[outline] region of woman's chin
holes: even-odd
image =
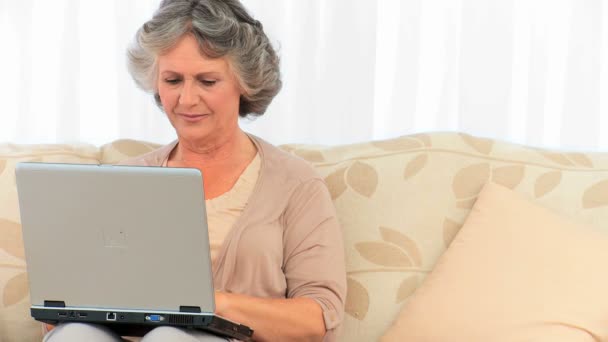
[[[211,131],[205,127],[181,127],[177,126],[176,129],[177,134],[180,140],[193,141],[191,142],[198,141],[202,141],[207,140],[210,136]]]

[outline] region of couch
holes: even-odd
[[[417,289],[460,228],[473,205],[482,186],[490,180],[524,194],[546,207],[579,221],[604,229],[608,220],[608,153],[589,153],[550,151],[491,140],[458,133],[447,132],[410,135],[388,140],[329,147],[302,145],[283,145],[282,149],[310,161],[325,179],[338,212],[344,234],[348,287],[345,318],[341,341],[376,341],[391,324],[412,293]],[[0,144],[0,320],[0,342],[40,341],[42,332],[41,325],[30,318],[27,282],[14,172],[15,163],[23,161],[111,164],[150,151],[159,145],[131,140],[119,140],[100,147],[84,144],[60,145],[28,145]]]

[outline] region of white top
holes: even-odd
[[[259,175],[261,163],[261,159],[258,152],[254,158],[240,176],[234,185],[230,190],[219,196],[205,201],[207,217],[211,259],[214,264],[221,247],[226,237],[245,208],[257,182]],[[167,168],[168,158],[161,165]]]

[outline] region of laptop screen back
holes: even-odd
[[[32,306],[43,305],[45,300],[64,301],[67,306],[76,307],[179,311],[179,306],[199,306],[203,312],[214,312],[214,296],[202,178],[198,169],[29,163],[19,163],[16,168],[17,182]]]

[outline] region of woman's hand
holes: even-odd
[[[215,292],[216,314],[228,319],[248,326],[254,330],[253,341],[321,341],[326,333],[321,306],[315,300],[308,298],[291,298],[285,299],[265,298],[222,292]]]
[[[224,292],[216,291],[215,294],[215,310],[216,314],[220,315],[219,312],[226,312],[227,310],[228,303],[229,299],[229,294]]]

